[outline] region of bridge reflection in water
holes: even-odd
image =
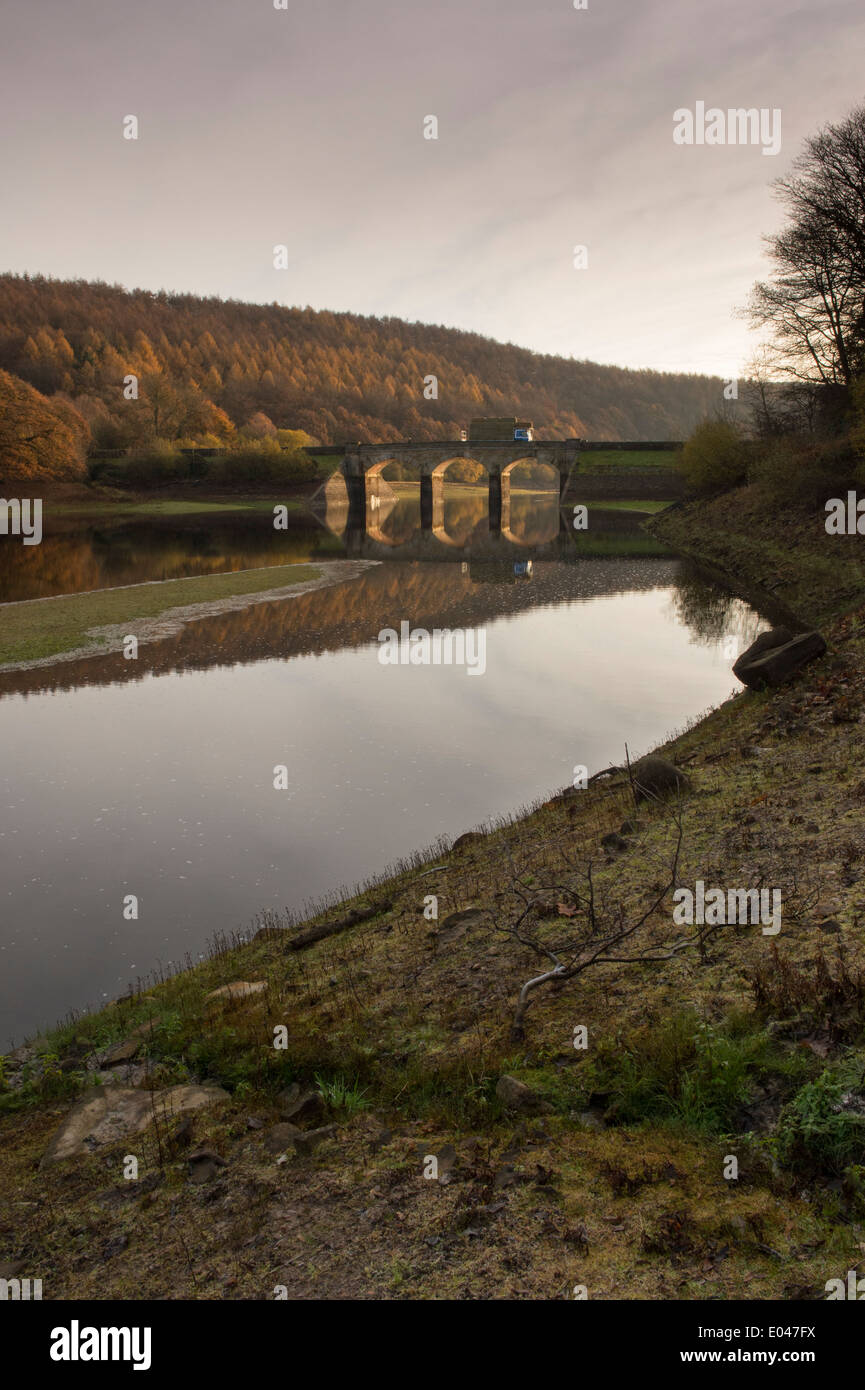
[[[518,568],[533,559],[574,561],[585,556],[663,555],[670,552],[640,529],[641,514],[638,510],[604,509],[603,504],[590,504],[588,530],[574,530],[572,506],[562,507],[557,490],[539,491],[506,487],[499,510],[492,510],[486,486],[433,484],[431,504],[425,507],[418,483],[390,483],[384,478],[367,476],[365,504],[362,510],[355,506],[341,476],[337,473],[319,493],[312,506],[313,516],[342,542],[348,557],[380,560],[471,561],[490,560],[512,567],[517,577],[529,577],[532,571]]]
[[[558,491],[516,491],[506,481],[503,489],[445,484],[439,478],[421,478],[420,484],[392,484],[379,476],[367,478],[363,508],[356,506],[341,476],[336,475],[318,497],[313,513],[330,531],[341,539],[349,556],[360,558],[446,560],[477,558],[526,560],[535,556],[553,558],[574,547],[570,513],[560,508]]]

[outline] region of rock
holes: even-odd
[[[612,832],[603,836],[601,840],[602,847],[609,853],[619,853],[623,852],[629,848],[629,842],[616,832]]]
[[[302,1093],[296,1083],[279,1097],[282,1119],[298,1123],[302,1120],[308,1123],[324,1118],[327,1112],[327,1108],[323,1099],[319,1092],[310,1090]]]
[[[189,1156],[187,1161],[190,1181],[196,1184],[202,1185],[212,1180],[216,1175],[220,1167],[227,1166],[227,1161],[212,1149],[202,1148]]]
[[[470,908],[450,913],[440,924],[435,938],[441,943],[447,944],[464,936],[471,926],[480,925],[485,919],[485,913],[479,908]]]
[[[238,1002],[242,999],[261,993],[267,989],[267,982],[263,981],[252,982],[242,981],[235,981],[210,992],[206,997],[205,1002],[216,1000],[224,1001],[228,1003]]]
[[[141,1040],[131,1037],[126,1040],[118,1043],[109,1048],[99,1059],[99,1067],[108,1069],[122,1065],[133,1060],[141,1046]]]
[[[476,843],[483,841],[486,837],[482,832],[470,831],[459,836],[454,842],[451,849],[455,851]]]
[[[687,790],[690,785],[688,777],[669,760],[650,753],[631,766],[631,777],[637,801],[650,800],[657,800],[669,794],[675,794]]]
[[[302,1132],[297,1126],[287,1122],[275,1124],[267,1133],[264,1140],[265,1147],[270,1153],[279,1154],[286,1151],[296,1136]]]
[[[438,1182],[442,1185],[446,1185],[451,1182],[453,1173],[457,1160],[456,1150],[453,1144],[448,1143],[435,1155],[437,1159]]]
[[[579,1114],[578,1119],[580,1124],[583,1128],[595,1131],[600,1131],[606,1128],[602,1112],[590,1109]]]
[[[510,1076],[502,1075],[499,1079],[496,1086],[496,1094],[507,1110],[528,1110],[539,1109],[541,1102],[541,1098],[524,1083]]]
[[[164,1127],[174,1116],[229,1100],[229,1093],[217,1086],[187,1084],[176,1086],[160,1092],[154,1092],[111,1086],[99,1086],[74,1105],[52,1140],[39,1165],[43,1167],[62,1159],[96,1151],[144,1131],[156,1120]]]
[[[733,667],[733,672],[744,685],[756,690],[781,684],[803,665],[826,652],[826,641],[818,631],[810,631],[793,637],[786,628],[774,628],[770,632],[761,634],[756,640],[738,659]]]
[[[337,1127],[333,1124],[320,1128],[299,1133],[292,1138],[297,1153],[303,1156],[309,1156],[322,1142],[335,1136]]]
[[[742,664],[747,664],[749,660],[756,660],[775,648],[785,645],[794,639],[796,634],[786,626],[780,625],[759,634],[752,644],[738,657],[733,668],[735,674],[739,674],[737,668]]]
[[[191,1143],[194,1129],[194,1123],[192,1117],[188,1115],[185,1119],[181,1120],[167,1140],[167,1150],[170,1156],[176,1156]]]

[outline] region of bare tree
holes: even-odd
[[[780,178],[773,186],[788,215],[788,226],[766,240],[774,267],[771,280],[755,284],[746,314],[754,327],[768,331],[774,345],[773,367],[781,377],[795,383],[846,388],[865,368],[865,104],[838,124],[831,124],[807,140],[788,177]]]

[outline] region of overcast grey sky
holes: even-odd
[[[281,11],[265,0],[3,0],[0,9],[0,269],[417,319],[470,329],[543,351],[629,365],[739,375],[756,345],[734,311],[765,267],[761,237],[780,223],[769,184],[787,169],[804,136],[865,100],[865,3],[856,0],[591,0],[581,12],[568,0],[293,0]],[[756,145],[676,145],[672,112],[699,102],[711,107],[780,108],[782,148],[773,158]],[[139,140],[123,139],[123,117],[139,117]],[[273,246],[289,246],[288,269],[273,269]],[[439,139],[422,137],[426,115],[438,117]],[[574,269],[576,244],[588,246],[588,268]]]

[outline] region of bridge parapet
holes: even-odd
[[[551,466],[563,477],[568,475],[576,462],[580,449],[580,441],[536,441],[532,442],[508,441],[397,441],[389,443],[346,445],[340,469],[346,477],[362,477],[394,461],[416,468],[422,477],[444,472],[447,464],[456,459],[467,459],[481,463],[491,475],[500,474],[516,463],[530,461]]]

